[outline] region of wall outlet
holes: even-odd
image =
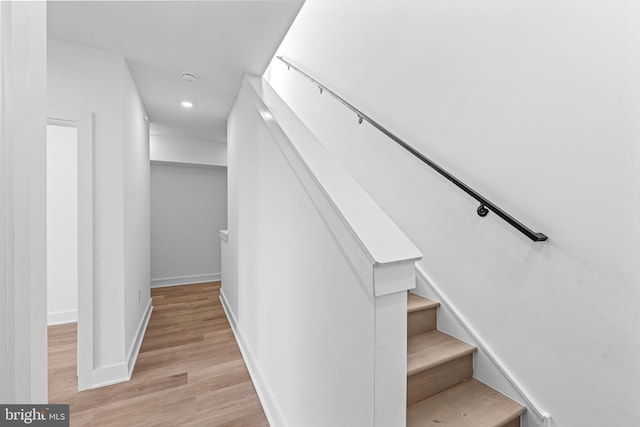
[[[138,293],[138,302],[142,301],[141,300],[141,291],[139,288]]]

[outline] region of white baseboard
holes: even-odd
[[[221,273],[214,273],[216,274],[199,275],[176,277],[167,278],[151,279],[151,288],[157,288],[181,285],[186,285],[210,282],[219,281],[221,280]]]
[[[528,409],[522,416],[523,427],[549,427],[550,414],[540,410],[540,406],[534,402],[515,378],[507,369],[505,364],[499,359],[482,338],[475,330],[470,323],[451,302],[444,293],[425,272],[421,267],[416,266],[416,284],[415,293],[438,301],[440,305],[438,316],[438,328],[450,335],[463,340],[477,347],[477,353],[474,361],[474,365],[481,361],[483,366],[474,366],[475,376],[481,371],[478,379],[520,403]]]
[[[93,370],[92,377],[92,388],[97,388],[114,384],[129,381],[127,363],[121,363],[98,368]]]
[[[128,376],[130,380],[142,343],[151,314],[153,310],[152,300],[149,299],[147,306],[143,315],[141,319],[129,353],[127,357],[127,362]]]
[[[49,313],[48,314],[47,324],[48,326],[64,324],[77,322],[78,318],[78,314],[77,310],[68,310],[70,311],[65,311]]]
[[[135,364],[150,317],[153,307],[151,298],[147,305],[145,312],[142,317],[126,361],[122,363],[98,368],[93,370],[92,379],[92,388],[97,388],[123,382],[130,381]]]
[[[229,307],[227,300],[222,289],[220,291],[220,298],[223,308],[228,319],[247,368],[268,421],[271,427],[286,427],[287,425],[283,415],[276,401],[272,391],[265,379],[258,365],[257,364],[248,344],[245,340],[242,334],[234,314]]]

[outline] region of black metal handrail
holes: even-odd
[[[484,218],[490,210],[535,242],[548,240],[548,238],[545,234],[533,231],[471,188],[394,134],[385,128],[321,83],[281,56],[276,57],[287,65],[288,69],[292,68],[305,76],[315,84],[317,85],[321,94],[325,91],[351,110],[357,115],[359,123],[366,121],[406,150],[425,163],[476,200],[481,203],[477,210],[477,214]]]

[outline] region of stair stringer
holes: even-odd
[[[421,267],[416,265],[416,287],[412,292],[420,296],[440,302],[437,319],[438,329],[452,336],[477,347],[474,357],[474,377],[524,406],[527,410],[522,414],[521,427],[551,427],[551,416],[542,410],[523,389],[518,382],[483,341],[479,335],[469,324],[441,290],[428,276]]]

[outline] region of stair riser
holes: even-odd
[[[468,379],[473,376],[473,355],[469,354],[424,371],[415,374],[408,377],[407,390],[407,405],[420,401],[451,387]]]
[[[414,312],[408,314],[407,325],[407,333],[409,337],[433,330],[435,330],[437,326],[437,308],[433,308]]]

